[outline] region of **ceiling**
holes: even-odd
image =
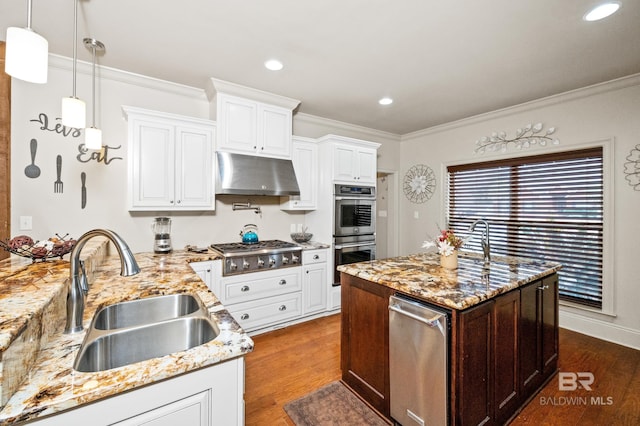
[[[107,47],[98,64],[204,89],[207,78],[212,77],[301,100],[297,111],[398,134],[404,134],[455,120],[640,72],[640,0],[622,0],[619,12],[602,21],[587,23],[581,17],[600,0],[483,0],[320,0],[224,0],[79,0],[78,59],[90,62],[90,53],[82,44],[83,37],[95,37]],[[49,40],[50,53],[71,57],[73,42],[73,0],[33,0],[32,28]],[[27,0],[3,0],[0,6],[0,36],[3,40],[7,26],[26,26]],[[284,62],[284,69],[276,72],[264,69],[263,62],[274,57]],[[385,95],[394,98],[394,104],[381,107],[376,101]]]

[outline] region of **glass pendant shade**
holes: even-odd
[[[6,34],[6,47],[5,72],[13,77],[29,82],[43,84],[47,82],[48,60],[48,43],[46,39],[29,28],[8,27]]]
[[[85,102],[75,97],[67,97],[62,99],[62,112],[61,123],[67,127],[80,129],[86,127],[86,109]]]
[[[85,146],[87,149],[98,150],[102,148],[102,131],[98,128],[94,127],[90,127],[85,129]]]

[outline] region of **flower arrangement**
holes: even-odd
[[[422,248],[437,247],[439,255],[450,256],[456,250],[457,250],[463,245],[465,241],[456,235],[450,230],[441,230],[439,236],[432,241],[424,241]]]

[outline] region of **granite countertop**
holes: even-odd
[[[448,270],[440,267],[440,257],[436,252],[422,253],[399,257],[343,265],[337,266],[339,271],[385,286],[426,301],[452,309],[461,310],[466,309],[498,295],[558,271],[562,267],[559,263],[516,257],[494,256],[487,267],[481,254],[461,251],[458,257],[458,269]]]
[[[330,245],[328,244],[323,243],[315,241],[310,241],[306,242],[302,242],[304,243],[296,242],[295,243],[302,247],[303,251],[304,250],[325,249],[330,247]]]
[[[69,261],[61,260],[36,263],[14,258],[0,262],[0,299],[0,347],[3,365],[9,360],[19,358],[25,350],[21,340],[29,340],[29,336],[25,336],[28,323],[41,317],[42,327],[31,334],[50,334],[35,355],[35,362],[25,378],[0,412],[0,425],[36,419],[197,369],[214,365],[226,360],[245,355],[253,350],[253,342],[220,302],[189,266],[190,262],[213,260],[220,257],[212,252],[202,253],[175,251],[166,255],[147,253],[134,254],[142,272],[132,277],[120,277],[120,261],[117,256],[107,258],[102,265],[95,267],[94,279],[88,294],[83,320],[85,331],[71,335],[63,334],[65,313],[43,311],[43,304],[60,299],[60,294],[65,295],[69,270]],[[201,298],[221,333],[212,341],[189,350],[97,373],[80,373],[71,368],[95,311],[103,306],[122,301],[173,293],[195,293]],[[2,386],[8,377],[7,364],[0,375]],[[13,347],[18,347],[15,354],[10,353]]]

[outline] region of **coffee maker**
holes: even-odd
[[[171,225],[171,219],[168,217],[156,217],[152,225],[154,235],[155,233],[154,246],[154,253],[168,253],[172,251],[172,246],[170,237]]]

